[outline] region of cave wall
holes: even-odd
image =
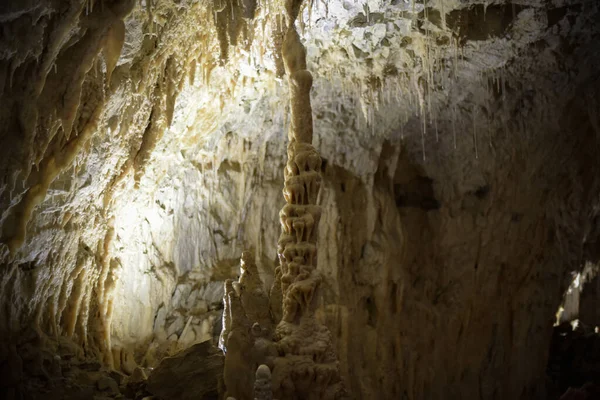
[[[219,43],[212,24],[203,23],[213,15],[204,2],[70,2],[51,1],[30,3],[12,2],[2,4],[2,103],[1,166],[3,179],[0,194],[2,214],[2,291],[5,301],[0,324],[2,331],[17,335],[24,328],[69,337],[111,363],[111,339],[131,345],[150,336],[157,307],[170,299],[178,277],[200,264],[196,244],[205,240],[208,234],[199,226],[179,221],[203,200],[204,193],[186,193],[200,181],[194,158],[202,148],[207,131],[215,130],[227,98],[233,96],[235,83],[250,78],[243,72],[234,77],[221,64]],[[188,234],[189,241],[174,237],[174,226],[180,224],[182,235]],[[152,235],[170,239],[154,246]],[[182,154],[191,148],[193,154],[186,158]],[[154,194],[166,187],[166,195]],[[118,323],[110,325],[114,314]],[[159,268],[158,278],[151,270]],[[213,262],[205,255],[204,263]]]

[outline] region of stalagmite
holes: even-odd
[[[314,317],[316,295],[322,278],[316,268],[317,237],[316,233],[320,216],[320,207],[316,204],[321,183],[321,158],[312,145],[313,132],[310,93],[312,85],[312,76],[306,68],[306,51],[294,26],[302,1],[288,0],[286,4],[286,20],[288,29],[285,35],[282,52],[290,89],[290,101],[292,120],[289,132],[288,159],[284,172],[285,182],[283,193],[287,203],[280,212],[282,231],[278,245],[280,275],[281,289],[283,299],[282,318],[276,329],[275,337],[280,356],[275,361],[273,372],[274,393],[281,399],[301,399],[305,398],[326,399],[342,398],[345,393],[339,374],[338,365],[327,328],[317,323]]]
[[[256,378],[254,386],[254,400],[273,400],[273,396],[271,384],[271,372],[268,366],[263,364],[259,366],[256,372]]]
[[[254,260],[254,255],[251,251],[246,251],[242,254],[241,265],[243,272],[239,280],[240,286],[240,298],[242,306],[244,309],[247,317],[250,321],[260,323],[262,327],[270,328],[271,322],[269,312],[269,300],[263,289],[256,264]]]
[[[288,133],[289,143],[287,149],[288,160],[285,166],[283,195],[286,202],[279,214],[282,229],[277,248],[280,265],[275,272],[275,279],[268,299],[263,291],[252,252],[243,252],[241,260],[242,275],[239,280],[239,293],[230,281],[226,284],[224,302],[223,329],[219,343],[221,348],[226,352],[225,373],[226,394],[242,400],[248,399],[252,389],[245,377],[248,370],[256,371],[255,399],[272,399],[274,392],[279,399],[336,399],[345,397],[346,393],[340,377],[338,362],[332,347],[330,334],[326,327],[317,322],[314,315],[321,275],[317,268],[317,233],[322,209],[316,204],[321,186],[321,158],[312,144],[313,128],[310,94],[313,76],[306,68],[306,51],[294,26],[302,2],[293,0],[285,3],[287,28],[281,50],[290,89],[291,126]],[[235,321],[245,321],[244,326],[254,323],[250,329],[251,336],[244,344],[238,340],[232,347],[231,339],[235,336]],[[277,325],[273,333],[272,325]]]
[[[106,79],[108,84],[110,84],[112,73],[116,66],[123,47],[125,36],[125,23],[121,20],[117,20],[109,29],[106,35],[103,53],[106,65]]]
[[[248,250],[242,253],[240,265],[242,273],[238,282],[227,280],[225,287],[223,321],[223,328],[219,341],[219,346],[225,353],[225,359],[224,380],[226,388],[226,394],[241,400],[252,400],[253,385],[254,381],[252,377],[257,367],[262,364],[273,366],[274,360],[278,355],[277,349],[271,338],[273,322],[271,318],[269,299],[263,289],[262,285],[254,259],[254,254]]]
[[[281,279],[282,274],[280,268],[276,268],[274,280],[272,287],[269,294],[270,298],[270,309],[271,315],[274,321],[281,321],[283,314],[282,302],[283,304],[283,297]]]

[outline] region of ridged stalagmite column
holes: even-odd
[[[287,203],[280,212],[282,231],[278,245],[278,252],[281,270],[277,280],[281,283],[282,302],[282,319],[276,329],[275,338],[280,357],[276,358],[273,373],[273,385],[275,396],[280,399],[332,399],[344,397],[344,390],[340,379],[337,359],[332,349],[330,334],[326,327],[318,323],[314,317],[317,293],[322,278],[317,267],[317,231],[322,209],[316,204],[321,184],[321,157],[312,145],[313,128],[310,95],[312,76],[306,68],[306,51],[294,26],[302,0],[286,0],[286,18],[287,30],[283,43],[282,52],[290,87],[291,125],[289,133],[288,158],[284,173],[285,181],[283,193]]]
[[[316,204],[321,182],[321,158],[312,145],[312,113],[310,101],[310,90],[312,86],[312,76],[306,68],[306,52],[294,27],[294,23],[301,0],[288,0],[286,4],[288,29],[284,41],[282,51],[290,88],[291,117],[291,125],[289,133],[288,159],[284,172],[285,182],[283,192],[286,204],[280,212],[282,231],[278,245],[278,252],[282,273],[281,278],[283,298],[283,321],[290,323],[297,322],[302,316],[311,314],[313,294],[319,284],[320,276],[316,270],[316,256],[317,228],[320,218],[320,207]]]
[[[313,126],[310,99],[312,77],[306,66],[306,51],[294,26],[302,0],[286,0],[285,26],[287,30],[282,45],[282,55],[290,86],[291,124],[289,133],[288,158],[284,173],[285,181],[283,192],[286,203],[280,213],[282,231],[278,244],[278,253],[280,264],[275,273],[275,281],[268,296],[263,290],[252,252],[243,252],[241,263],[242,275],[237,283],[228,280],[225,285],[223,329],[219,344],[225,353],[224,381],[226,388],[225,396],[233,396],[239,400],[274,398],[281,400],[296,400],[339,399],[347,397],[340,376],[337,358],[332,348],[331,335],[325,326],[317,322],[314,315],[321,275],[317,268],[317,232],[322,210],[317,204],[321,183],[321,157],[312,145]],[[272,385],[269,389],[269,371]],[[254,372],[257,379],[254,383]]]

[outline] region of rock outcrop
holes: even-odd
[[[166,358],[150,373],[146,385],[146,390],[161,399],[168,400],[217,399],[221,390],[224,358],[221,352],[208,341],[193,345],[187,349],[171,357]]]

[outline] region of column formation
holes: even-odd
[[[286,22],[287,28],[282,47],[282,54],[290,89],[291,125],[288,133],[289,143],[287,150],[288,159],[284,172],[285,182],[283,193],[286,204],[279,213],[282,231],[278,243],[278,255],[280,263],[276,284],[280,282],[282,301],[282,317],[275,331],[275,341],[280,357],[275,359],[272,377],[274,394],[281,399],[335,399],[344,397],[345,393],[340,377],[337,357],[333,351],[330,334],[327,328],[316,321],[314,314],[316,307],[317,292],[321,281],[321,275],[317,268],[317,232],[322,210],[317,202],[321,186],[321,158],[312,144],[313,126],[310,96],[313,78],[306,65],[306,51],[294,26],[303,0],[286,0]]]
[[[306,51],[294,26],[303,0],[284,0],[285,4],[285,33],[281,49],[281,53],[289,83],[291,118],[283,194],[286,202],[279,214],[282,230],[278,243],[278,256],[280,264],[275,273],[275,280],[268,296],[264,292],[252,252],[243,252],[241,266],[242,274],[238,282],[227,281],[225,285],[223,329],[219,344],[226,354],[224,376],[226,390],[225,397],[234,396],[239,400],[263,399],[310,400],[348,398],[339,374],[339,366],[328,329],[315,318],[317,295],[322,277],[317,268],[317,234],[322,208],[317,204],[321,185],[321,158],[312,144],[313,126],[310,96],[313,78],[306,65]],[[257,374],[253,382],[253,372]]]
[[[291,122],[287,152],[288,159],[284,172],[285,182],[283,192],[286,204],[279,213],[282,230],[278,244],[278,253],[281,269],[281,284],[283,299],[283,321],[293,323],[312,312],[314,293],[320,281],[320,274],[316,271],[317,251],[317,229],[321,214],[321,208],[316,204],[321,184],[321,158],[312,144],[313,131],[310,98],[310,90],[312,86],[312,75],[306,68],[306,52],[294,27],[294,23],[301,0],[288,0],[286,5],[288,29],[284,39],[282,51],[290,88]]]

